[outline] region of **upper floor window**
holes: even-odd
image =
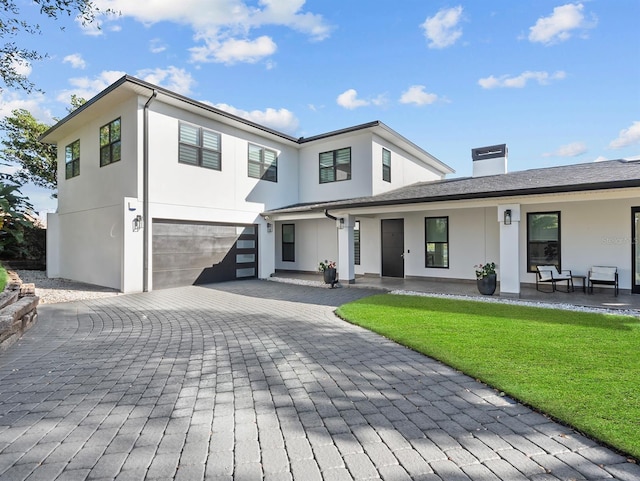
[[[79,139],[66,146],[65,151],[65,178],[68,179],[80,175],[80,141]]]
[[[118,118],[105,125],[100,128],[100,166],[102,167],[121,160],[121,119]]]
[[[429,217],[425,218],[426,259],[425,266],[431,268],[449,268],[448,235],[448,217]]]
[[[391,153],[389,150],[382,148],[382,179],[387,182],[391,182]]]
[[[561,251],[560,246],[560,211],[555,211],[551,212],[527,213],[527,268],[528,272],[537,272],[536,265],[556,265],[560,270],[560,255]]]
[[[196,126],[184,123],[180,123],[179,130],[179,162],[216,170],[221,170],[221,134]]]
[[[248,177],[256,178],[273,182],[277,182],[277,152],[253,144],[249,144],[248,149]]]
[[[319,160],[319,173],[320,183],[327,183],[352,179],[351,178],[351,148],[349,147],[327,152],[320,153]]]

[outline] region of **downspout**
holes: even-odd
[[[149,138],[148,115],[148,108],[153,99],[157,96],[157,91],[155,88],[152,94],[145,104],[143,110],[143,292],[148,292],[149,250],[150,221],[149,216]]]
[[[325,209],[324,211],[324,215],[328,218],[335,221],[338,221],[338,218],[330,214],[329,215],[328,209]]]

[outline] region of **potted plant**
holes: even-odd
[[[493,261],[485,264],[479,264],[474,266],[476,275],[477,285],[479,292],[484,295],[493,295],[496,289],[496,270],[495,272],[496,265]]]
[[[323,272],[324,282],[326,284],[330,284],[332,289],[337,281],[337,277],[336,262],[332,261],[325,260],[320,262],[318,267],[318,271]]]

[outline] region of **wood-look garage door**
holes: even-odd
[[[153,221],[152,247],[153,289],[158,289],[188,285],[209,283],[257,277],[258,246],[256,225],[236,225],[157,219]]]

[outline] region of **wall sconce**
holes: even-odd
[[[273,224],[269,222],[267,224],[267,232],[269,233],[273,232]]]
[[[142,215],[138,215],[133,219],[132,224],[132,228],[133,232],[138,232],[142,229],[143,223]]]
[[[345,223],[344,218],[340,218],[339,221],[339,229],[344,229],[344,227]]]
[[[512,221],[512,213],[511,209],[506,209],[504,212],[504,225],[511,225]]]

